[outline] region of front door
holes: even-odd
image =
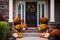
[[[29,28],[30,27],[37,27],[37,2],[26,2],[26,22]]]

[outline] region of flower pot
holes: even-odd
[[[17,22],[15,23],[14,24],[14,25],[21,24],[21,22]]]
[[[48,24],[47,20],[46,22],[41,22],[41,24]]]

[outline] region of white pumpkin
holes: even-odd
[[[25,30],[25,28],[22,29]]]
[[[45,37],[48,38],[50,34],[49,33],[45,33]]]
[[[13,33],[13,37],[17,38],[18,36],[18,34],[17,33]]]

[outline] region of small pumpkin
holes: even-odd
[[[18,38],[22,38],[23,36],[24,35],[20,32],[18,35]]]
[[[49,33],[49,32],[48,28],[45,32],[48,33]]]
[[[40,34],[40,37],[44,38],[48,38],[50,34],[48,33],[49,31],[50,30],[46,30],[46,31]]]
[[[51,31],[50,34],[53,35],[60,35],[60,30],[59,29],[55,29]]]
[[[13,31],[14,33],[18,33],[18,32],[15,28]]]
[[[23,23],[22,26],[25,28],[27,28],[27,23]]]
[[[18,36],[18,34],[17,33],[13,33],[13,37],[17,38]]]
[[[14,18],[13,21],[15,23],[22,21],[21,20],[21,18]]]

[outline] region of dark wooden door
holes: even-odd
[[[37,2],[26,2],[26,22],[28,25],[28,27],[36,27],[37,25]]]

